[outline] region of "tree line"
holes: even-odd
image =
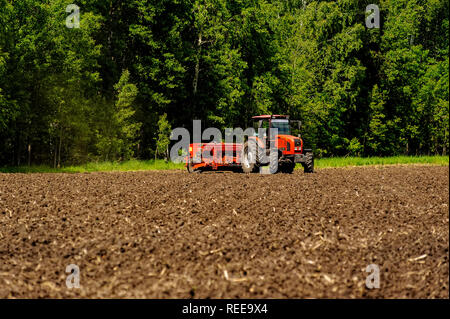
[[[380,8],[380,28],[368,28],[366,7],[374,1],[347,0],[333,1],[288,0],[77,0],[0,0],[0,165],[46,164],[55,166],[100,161],[126,160],[132,158],[147,159],[162,156],[170,127],[190,127],[193,119],[200,119],[205,127],[250,127],[253,114],[287,114],[303,122],[302,137],[318,156],[347,156],[447,154],[449,146],[449,0],[380,0],[374,3]],[[66,7],[74,2],[80,9],[80,28],[68,28]]]

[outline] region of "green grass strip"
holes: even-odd
[[[57,169],[42,165],[38,166],[0,167],[0,173],[73,173],[96,172],[129,171],[164,170],[178,170],[185,169],[183,163],[179,164],[162,160],[149,160],[145,161],[139,160],[131,160],[122,162],[92,162],[84,165],[74,166],[69,166]],[[395,156],[393,157],[369,157],[365,158],[355,157],[336,157],[315,159],[315,168],[322,168],[345,167],[375,165],[387,165],[410,164],[421,164],[449,166],[449,156]],[[302,167],[297,165],[299,170]]]
[[[393,157],[368,157],[364,158],[358,157],[339,157],[323,158],[315,160],[315,167],[318,168],[342,167],[355,166],[380,165],[416,164],[428,164],[444,166],[449,166],[449,156],[395,156]]]

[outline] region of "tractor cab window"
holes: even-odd
[[[261,119],[258,123],[258,128],[265,129],[264,133],[264,137],[266,137],[268,132],[269,126],[269,121],[266,119],[262,120]],[[258,135],[258,130],[256,132]]]
[[[254,136],[258,136],[259,121],[254,120],[253,122]]]
[[[271,124],[272,124],[271,127],[279,129],[278,130],[278,134],[290,135],[290,127],[289,120],[287,119],[272,119]]]

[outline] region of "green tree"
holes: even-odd
[[[104,160],[129,159],[134,156],[136,150],[137,138],[141,123],[136,122],[134,116],[136,111],[134,103],[138,92],[136,85],[130,83],[130,74],[128,70],[125,70],[122,75],[118,83],[114,86],[117,96],[115,103],[105,101],[100,104],[102,109],[98,114],[99,122],[99,128],[97,132],[97,147],[100,155]]]
[[[167,120],[167,114],[164,114],[159,117],[158,124],[158,137],[156,141],[155,160],[156,160],[158,155],[164,155],[164,156],[167,161],[168,157],[168,147],[170,143],[170,135],[172,131],[171,125],[170,124]]]
[[[449,87],[448,80],[449,58],[449,2],[445,0],[380,0],[381,29],[368,29],[365,25],[367,1],[256,0],[252,1],[218,0],[147,0],[113,1],[80,0],[81,22],[79,29],[67,29],[65,7],[73,1],[0,0],[0,165],[21,165],[25,163],[45,163],[57,166],[99,159],[114,160],[134,157],[145,158],[161,155],[168,140],[160,138],[161,127],[169,124],[190,128],[193,119],[201,119],[204,126],[227,127],[249,127],[251,115],[266,113],[285,113],[303,122],[302,137],[318,156],[377,155],[448,153],[449,144]]]

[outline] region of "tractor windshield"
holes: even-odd
[[[271,126],[278,129],[278,134],[290,135],[290,127],[289,120],[287,119],[272,119],[271,122],[272,123]]]

